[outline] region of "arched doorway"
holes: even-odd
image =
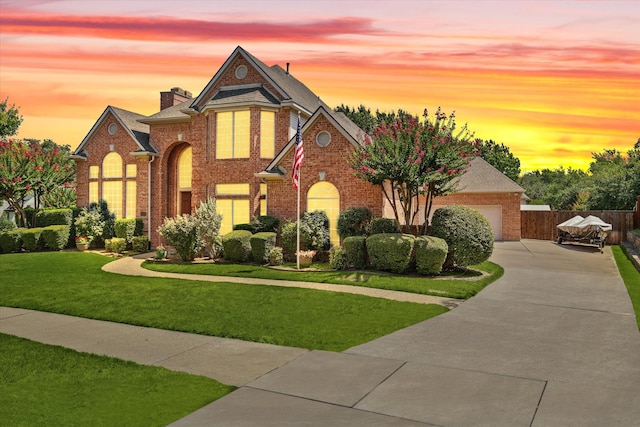
[[[307,193],[307,212],[317,211],[316,210],[325,212],[329,220],[329,227],[331,246],[339,244],[339,236],[337,232],[337,222],[340,211],[340,196],[336,187],[332,184],[326,181],[320,181],[312,186]]]
[[[179,155],[177,169],[177,208],[178,214],[191,214],[191,200],[192,166],[192,150],[191,146],[187,146]]]

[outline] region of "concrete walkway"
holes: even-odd
[[[236,426],[374,426],[405,426],[428,425],[451,426],[638,426],[640,422],[640,336],[628,295],[617,270],[609,247],[602,254],[592,248],[558,245],[550,241],[527,241],[497,243],[492,260],[506,268],[504,277],[488,287],[477,296],[445,314],[341,353],[311,351],[177,422],[175,426],[229,425]]]
[[[18,309],[0,308],[0,331],[44,342],[205,375],[230,384],[242,385],[238,390],[176,422],[174,426],[426,426],[638,426],[640,418],[640,336],[630,301],[608,247],[603,254],[593,249],[541,241],[497,242],[492,260],[505,267],[505,276],[450,312],[341,353],[285,348],[90,320]]]

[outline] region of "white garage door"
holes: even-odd
[[[502,240],[502,207],[499,205],[482,205],[478,206],[468,206],[474,209],[481,213],[488,220],[492,227],[495,240]],[[437,208],[442,206],[433,206],[431,213],[432,214]]]
[[[487,218],[493,229],[494,237],[495,240],[502,240],[502,207],[498,205],[496,206],[469,206],[478,211]]]

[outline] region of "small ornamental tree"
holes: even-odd
[[[426,109],[421,121],[418,116],[401,115],[391,126],[383,123],[375,129],[372,136],[365,135],[362,144],[352,152],[348,160],[356,176],[382,188],[384,196],[393,208],[396,220],[401,224],[410,225],[414,223],[419,212],[418,197],[423,194],[425,218],[429,217],[434,197],[446,195],[455,191],[456,178],[465,173],[471,159],[479,154],[480,140],[474,140],[466,125],[457,131],[454,112],[447,117],[439,108],[434,117],[429,117]],[[423,235],[427,233],[427,225],[425,221]]]
[[[46,150],[37,142],[27,142],[15,140],[8,141],[0,141],[0,199],[6,200],[14,210],[18,225],[27,225],[26,218],[22,203],[26,196],[30,193],[34,195],[35,205],[35,214],[37,214],[40,204],[40,199],[43,195],[60,187],[67,186],[75,178],[75,164],[66,157],[66,152],[55,147],[50,150]]]
[[[220,236],[219,232],[221,227],[222,215],[216,212],[216,200],[210,197],[206,200],[201,202],[199,206],[194,213],[194,217],[197,228],[198,236],[204,246],[204,249],[208,256],[214,258],[217,256],[219,251],[217,242]]]

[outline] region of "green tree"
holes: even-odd
[[[17,131],[23,120],[22,114],[20,115],[18,107],[16,107],[14,103],[10,106],[8,106],[8,97],[4,101],[0,102],[0,138],[4,138],[15,135]]]
[[[22,204],[28,194],[33,194],[35,200],[34,215],[38,212],[40,205],[40,198],[45,194],[61,186],[68,186],[75,176],[75,166],[68,158],[65,152],[54,147],[51,151],[45,151],[40,144],[32,142],[17,141],[0,141],[0,199],[6,200],[15,211],[18,225],[26,225],[26,218]]]
[[[503,144],[498,144],[492,140],[483,141],[481,157],[512,180],[517,181],[520,175],[520,160],[512,154],[509,148]]]
[[[456,131],[455,114],[447,115],[438,109],[434,117],[429,117],[426,109],[422,120],[417,116],[399,116],[392,125],[381,123],[374,131],[372,137],[365,134],[361,145],[352,152],[348,160],[350,166],[357,177],[380,187],[385,197],[392,207],[397,221],[405,226],[413,224],[419,211],[418,196],[424,196],[424,206],[425,218],[429,217],[434,197],[445,195],[455,191],[456,178],[464,174],[472,158],[477,155],[480,144],[480,140],[473,140],[473,134],[469,132],[466,125]],[[422,232],[426,233],[427,221]]]
[[[592,153],[593,161],[588,169],[591,174],[591,191],[587,201],[589,209],[598,210],[632,210],[640,192],[640,150],[635,148],[628,151],[626,156],[614,149],[606,149],[601,153]]]
[[[549,204],[553,209],[566,210],[570,210],[579,208],[584,209],[585,205],[585,197],[587,197],[590,190],[590,178],[588,174],[581,170],[569,168],[565,170],[562,166],[554,170],[548,169],[538,170],[526,173],[520,178],[519,183],[526,191],[527,196],[531,198],[533,204]]]
[[[368,134],[372,134],[380,124],[392,125],[398,118],[405,120],[412,116],[400,108],[397,113],[393,111],[389,112],[383,112],[376,110],[375,116],[370,109],[362,104],[356,108],[357,107],[350,107],[342,104],[334,109],[337,112],[343,113],[361,129]]]

